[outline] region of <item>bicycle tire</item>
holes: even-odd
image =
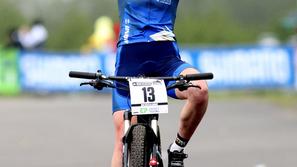
[[[129,167],[148,167],[149,165],[149,154],[147,142],[147,137],[146,127],[141,125],[137,125],[139,126],[135,126],[132,131],[132,139],[130,144],[129,153]]]

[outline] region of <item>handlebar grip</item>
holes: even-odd
[[[69,73],[69,77],[75,78],[90,79],[96,79],[98,76],[98,74],[96,73],[82,72],[74,71],[70,71]]]
[[[188,74],[184,76],[184,79],[187,80],[204,80],[213,79],[213,73],[200,73],[196,74]]]

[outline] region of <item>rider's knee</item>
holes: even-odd
[[[119,111],[119,112],[114,113],[113,118],[114,123],[115,133],[116,142],[120,141],[123,135],[123,128],[124,130],[123,121],[123,112]]]
[[[122,124],[119,124],[115,126],[115,138],[114,142],[115,140],[115,144],[114,148],[115,146],[115,151],[120,152],[122,152],[123,145],[122,144],[123,131],[123,127]]]
[[[202,105],[208,102],[208,88],[206,87],[202,87],[201,89],[197,88],[189,88],[188,93],[188,99],[191,103],[199,105]]]
[[[123,135],[123,127],[122,123],[118,123],[120,124],[116,124],[115,127],[115,137],[118,139],[116,140],[120,140],[120,139]]]

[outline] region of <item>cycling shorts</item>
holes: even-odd
[[[115,68],[116,66],[115,75],[118,76],[178,76],[184,69],[189,68],[194,68],[191,65],[181,60],[176,42],[163,41],[161,42],[157,42],[135,43],[126,45],[122,45],[118,47]],[[126,110],[130,108],[130,102],[129,93],[130,92],[118,89],[113,89],[112,96],[112,107],[113,112],[121,110]],[[167,94],[171,97],[176,98],[175,91],[170,89]],[[124,84],[124,83],[115,82],[118,87]],[[166,83],[167,85],[173,83],[174,81]]]

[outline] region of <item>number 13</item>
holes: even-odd
[[[144,95],[144,102],[154,102],[155,100],[155,92],[154,87],[144,87],[142,88]]]

